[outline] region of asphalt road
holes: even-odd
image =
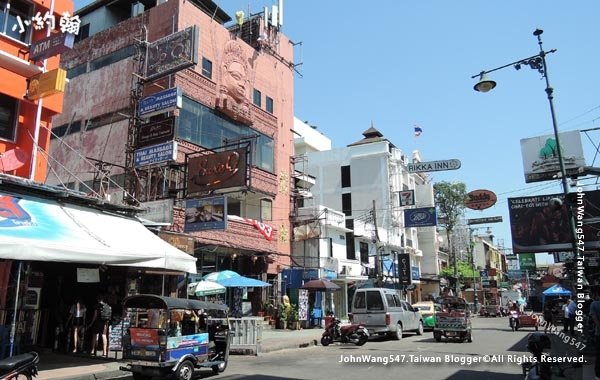
[[[525,347],[527,335],[535,329],[529,328],[513,332],[508,327],[508,318],[474,318],[473,323],[473,343],[463,343],[449,341],[435,342],[432,333],[426,331],[422,337],[406,333],[401,341],[375,337],[362,347],[336,344],[327,347],[319,346],[301,349],[285,350],[257,356],[232,356],[225,372],[219,375],[212,375],[211,371],[201,372],[200,378],[219,380],[252,380],[256,379],[277,380],[311,379],[376,380],[384,379],[471,380],[511,380],[524,379],[519,362],[530,357]]]

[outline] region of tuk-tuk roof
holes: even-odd
[[[142,294],[127,297],[124,299],[123,304],[124,308],[164,309],[191,309],[195,310],[202,309],[227,311],[228,307],[225,305],[209,302],[191,299],[174,298],[148,294]]]

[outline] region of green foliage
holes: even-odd
[[[475,270],[474,272],[470,263],[466,261],[459,260],[457,265],[459,280],[460,282],[464,279],[470,280],[474,277],[479,278],[479,271]],[[454,276],[454,266],[452,265],[445,268],[440,271],[440,277],[450,278]]]
[[[466,185],[461,182],[457,182],[451,183],[443,181],[433,184],[435,202],[439,212],[439,216],[445,217],[444,223],[439,224],[451,233],[465,209],[464,203],[467,196]]]
[[[299,316],[298,309],[297,305],[293,304],[292,305],[291,312],[290,312],[288,317],[288,321],[292,322],[296,322],[299,321]]]

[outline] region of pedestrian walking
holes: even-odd
[[[569,317],[569,313],[568,306],[570,301],[570,297],[563,305],[562,307],[563,317],[563,322],[564,326],[563,331],[566,335],[567,334],[569,329],[570,323]]]
[[[571,298],[570,300],[567,307],[568,308],[569,320],[569,326],[570,334],[573,335],[575,334],[575,322],[577,305],[575,301]]]
[[[86,307],[81,298],[82,297],[77,297],[74,304],[70,307],[69,316],[67,320],[67,325],[71,324],[71,331],[73,342],[73,348],[72,352],[77,353],[83,344],[83,342],[80,343],[79,338],[81,334],[84,327],[86,314]]]
[[[112,307],[106,303],[103,296],[98,296],[98,302],[94,310],[94,314],[91,322],[88,328],[91,328],[92,334],[92,340],[91,355],[95,356],[97,347],[98,335],[101,335],[103,356],[108,357],[108,328],[112,314]]]
[[[595,380],[600,380],[600,289],[596,288],[594,291],[593,297],[594,301],[590,304],[590,316],[594,323],[595,329],[594,331],[596,348],[595,359]]]

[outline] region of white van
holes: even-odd
[[[412,331],[419,335],[423,335],[423,323],[421,314],[406,301],[401,300],[397,292],[393,289],[379,288],[363,288],[356,290],[352,303],[352,323],[363,323],[371,334],[386,334],[397,340],[401,340],[403,332]]]

